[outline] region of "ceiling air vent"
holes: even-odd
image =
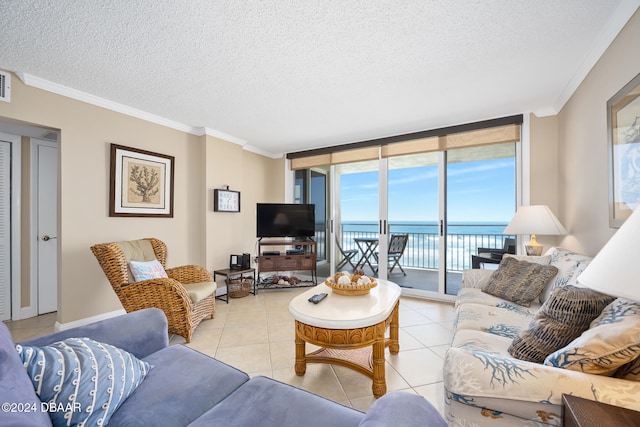
[[[0,101],[10,102],[10,95],[11,77],[9,73],[4,72],[0,72]]]

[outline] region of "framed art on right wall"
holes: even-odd
[[[640,73],[607,102],[607,114],[609,165],[609,226],[618,229],[631,214],[640,204]]]

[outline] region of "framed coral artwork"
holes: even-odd
[[[128,216],[133,217],[173,217],[174,163],[174,157],[119,145],[111,144],[111,156],[109,216],[114,217]]]
[[[608,146],[609,150],[609,226],[618,229],[630,215],[640,204],[640,74],[639,74],[613,96],[607,103]]]

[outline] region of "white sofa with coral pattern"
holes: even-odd
[[[508,349],[514,338],[528,328],[537,311],[556,287],[576,283],[576,278],[590,262],[589,257],[559,248],[551,248],[541,260],[557,267],[559,272],[548,284],[538,299],[528,308],[485,293],[481,289],[492,274],[492,270],[466,270],[463,276],[463,286],[456,299],[457,316],[452,344],[446,355],[444,366],[444,379],[447,418],[450,426],[562,426],[562,394],[570,394],[619,406],[640,410],[640,382],[600,375],[596,375],[520,360],[511,356]]]

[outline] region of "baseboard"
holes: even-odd
[[[85,318],[70,322],[64,323],[60,323],[56,320],[55,327],[56,332],[65,330],[85,325],[99,321],[104,320],[126,314],[126,311],[123,309],[118,310],[98,315]]]
[[[408,288],[401,288],[401,293],[403,296],[419,298],[438,301],[443,302],[454,303],[456,297],[452,295],[444,295],[434,292],[425,291]]]

